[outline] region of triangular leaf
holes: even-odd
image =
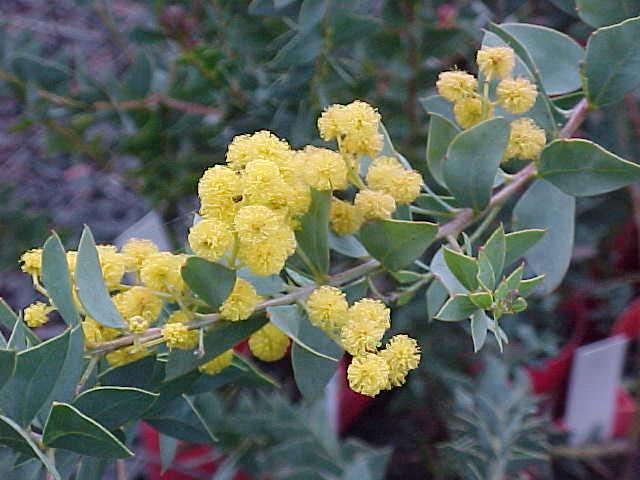
[[[72,286],[66,257],[64,249],[60,240],[56,233],[53,233],[44,244],[42,256],[42,282],[53,303],[64,320],[68,325],[73,326],[77,325],[79,321],[79,315],[72,294]]]

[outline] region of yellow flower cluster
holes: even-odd
[[[348,369],[348,378],[350,386],[353,390],[364,395],[375,396],[381,391],[402,385],[409,371],[417,368],[420,358],[420,350],[416,341],[405,335],[396,335],[387,344],[383,350],[378,350],[382,343],[382,338],[391,325],[389,309],[379,300],[364,298],[349,307],[345,296],[337,287],[323,286],[314,290],[308,298],[306,304],[311,323],[339,340],[344,349],[354,357]]]
[[[266,362],[272,362],[282,359],[285,355],[288,349],[291,340],[277,327],[273,323],[268,323],[250,336],[248,342],[249,348],[253,355],[259,359]]]
[[[241,278],[237,278],[234,287],[229,296],[223,303],[220,309],[221,318],[231,321],[238,321],[248,319],[254,311],[256,306],[264,299],[258,295],[255,289],[251,283]]]
[[[454,103],[453,112],[457,123],[464,129],[471,128],[482,121],[494,117],[494,106],[499,106],[506,112],[517,115],[523,114],[531,110],[536,102],[538,93],[536,85],[523,77],[512,78],[513,70],[515,66],[515,54],[510,47],[483,47],[477,53],[476,59],[480,73],[485,77],[482,87],[473,75],[457,70],[440,73],[436,86],[439,94],[447,100]],[[523,160],[537,160],[546,142],[545,132],[531,118],[520,118],[511,122],[509,144],[506,150],[504,160],[515,158]],[[489,84],[490,80],[499,80],[495,92],[495,102],[489,98]]]
[[[318,126],[321,138],[327,141],[337,139],[340,150],[348,154],[375,156],[383,147],[383,137],[379,130],[380,114],[367,103],[360,101],[355,101],[347,105],[334,104],[323,112],[318,120]]]
[[[30,328],[36,328],[41,326],[47,323],[49,319],[48,314],[55,310],[53,307],[42,302],[35,302],[27,307],[23,312],[23,316],[24,320]]]
[[[200,366],[199,369],[202,373],[205,373],[209,375],[215,375],[219,373],[226,368],[230,366],[233,360],[234,353],[232,349],[229,349],[222,354],[218,356],[206,363]]]

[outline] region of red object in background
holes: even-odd
[[[455,22],[458,12],[456,6],[449,4],[442,4],[437,9],[437,13],[439,24],[442,28],[449,29],[455,27]]]

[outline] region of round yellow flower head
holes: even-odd
[[[230,349],[225,352],[217,357],[204,364],[199,366],[200,372],[210,375],[215,375],[219,373],[223,370],[231,365],[234,356],[233,349]]]
[[[120,330],[113,328],[106,327],[98,323],[97,321],[90,317],[85,317],[85,320],[81,322],[81,325],[85,340],[85,344],[90,347],[94,347],[103,342],[112,340],[118,337],[121,332]]]
[[[221,221],[215,219],[205,218],[191,227],[188,237],[188,241],[191,248],[196,255],[210,261],[215,262],[231,249],[234,241],[233,234],[227,225]]]
[[[267,362],[276,361],[282,359],[285,355],[289,346],[290,342],[289,338],[279,329],[271,323],[267,323],[265,326],[251,335],[248,341],[249,348],[253,355],[259,359]]]
[[[96,247],[98,254],[99,260],[105,283],[109,290],[114,290],[120,287],[121,280],[125,273],[127,268],[127,257],[117,252],[116,246],[111,245],[99,245]]]
[[[47,323],[49,319],[48,316],[49,313],[55,310],[55,308],[42,302],[35,302],[27,307],[24,311],[24,320],[30,328],[36,328],[42,326]]]
[[[288,194],[289,187],[282,177],[279,168],[276,163],[268,160],[253,160],[247,164],[243,177],[243,197],[246,205],[262,205],[277,210],[287,207],[289,201]]]
[[[513,50],[508,47],[482,47],[477,53],[476,59],[479,69],[489,81],[496,78],[507,78],[511,76],[515,63],[515,55]]]
[[[289,144],[269,131],[264,130],[255,133],[236,136],[229,145],[226,157],[226,161],[231,168],[236,170],[244,168],[250,161],[259,160],[267,160],[272,161],[278,164],[287,162],[292,154]]]
[[[339,235],[345,235],[352,234],[359,230],[360,227],[364,221],[364,217],[362,213],[358,208],[351,204],[335,198],[332,198],[330,214],[330,221],[333,231]]]
[[[29,275],[38,277],[40,275],[42,267],[42,249],[38,248],[36,249],[31,249],[27,251],[22,255],[20,259],[22,263],[21,266],[21,270]]]
[[[240,242],[240,247],[238,251],[238,259],[251,270],[252,273],[263,276],[276,274],[281,271],[288,257],[292,255],[295,251],[296,245],[295,235],[289,226],[282,226],[284,227],[267,239],[259,242],[249,243]]]
[[[254,244],[268,240],[279,234],[283,229],[287,228],[281,217],[268,207],[257,205],[242,207],[238,212],[234,220],[234,226],[239,240],[241,244]]]
[[[341,331],[341,342],[346,351],[355,356],[362,354],[368,351],[374,351],[381,344],[381,340],[385,332],[390,326],[390,313],[388,308],[381,302],[374,299],[366,298],[357,302],[349,309],[346,322]]]
[[[454,104],[454,115],[457,122],[462,128],[467,129],[474,126],[482,121],[482,100],[478,98],[469,98],[459,101]],[[489,119],[493,116],[493,107],[490,103],[487,107]]]
[[[234,286],[228,298],[225,300],[220,308],[220,314],[222,319],[232,321],[244,320],[250,317],[257,305],[263,298],[259,296],[251,283],[241,278],[237,278]]]
[[[182,255],[175,255],[169,252],[160,252],[150,256],[143,262],[140,274],[143,283],[152,290],[177,296],[182,294],[185,286],[181,274],[181,269],[186,257]]]
[[[129,318],[140,316],[146,321],[148,325],[155,321],[159,315],[164,304],[163,300],[157,296],[148,288],[141,286],[135,286],[126,291],[114,296],[113,300],[123,317],[128,320]]]
[[[452,102],[456,102],[465,98],[475,95],[477,88],[477,79],[472,75],[464,71],[454,71],[441,72],[436,83],[436,87],[439,94],[446,99]]]
[[[144,260],[149,256],[158,252],[158,248],[152,240],[132,238],[127,241],[122,247],[121,252],[126,258],[127,264],[127,271],[139,271]]]
[[[529,118],[522,118],[513,121],[510,125],[510,134],[509,141],[504,156],[505,159],[515,158],[523,160],[537,160],[546,143],[546,138],[545,131],[536,125],[534,121]]]
[[[190,334],[190,331],[184,323],[175,322],[173,323],[166,323],[161,330],[161,334],[166,344],[170,348],[187,349],[194,348],[197,343],[197,335],[194,340],[194,336]]]
[[[537,95],[537,87],[528,80],[524,78],[520,78],[512,79],[508,78],[503,80],[497,85],[496,94],[498,103],[508,112],[514,114],[521,114],[530,110],[535,103]]]
[[[310,320],[313,325],[328,332],[336,332],[340,330],[346,322],[348,310],[348,305],[345,294],[339,289],[331,286],[321,286],[313,291],[306,301]]]
[[[370,220],[389,219],[396,208],[396,202],[392,196],[383,192],[368,189],[359,191],[357,194],[354,201],[355,206],[361,213],[365,220]]]
[[[150,322],[142,316],[137,315],[127,319],[126,320],[129,330],[133,333],[139,334],[145,332],[148,328],[150,326]]]
[[[406,335],[395,335],[387,344],[384,350],[380,351],[379,355],[386,360],[389,367],[389,379],[390,387],[402,386],[405,382],[406,376],[410,370],[417,368],[420,361],[420,348],[415,340]]]
[[[347,175],[347,167],[344,160],[340,154],[328,149],[311,146],[307,146],[304,150],[298,153],[298,157],[303,160],[302,167],[307,184],[317,190],[343,190],[348,186]]]
[[[406,170],[402,164],[396,159],[392,157],[378,157],[370,166],[366,177],[367,185],[374,190],[383,192],[393,197],[398,204],[406,204],[410,203],[418,197],[422,184],[422,177],[418,172],[411,170]]]
[[[134,345],[132,346],[124,347],[109,353],[105,356],[110,366],[117,367],[128,364],[148,356],[150,352],[144,347]]]
[[[220,165],[215,165],[205,171],[198,184],[198,195],[201,203],[200,212],[203,217],[221,220],[227,223],[231,223],[238,203],[242,198],[242,183],[239,173],[226,166]]]
[[[354,357],[347,370],[347,375],[350,387],[354,391],[363,395],[374,397],[382,390],[387,388],[388,384],[389,371],[389,367],[385,359],[374,353],[364,353],[364,354]]]
[[[373,156],[379,152],[383,145],[383,138],[379,131],[380,115],[373,107],[362,101],[357,100],[347,105],[332,105],[324,111],[318,121],[318,126],[321,137],[325,140],[338,139],[340,148],[343,152],[351,154],[361,154]]]

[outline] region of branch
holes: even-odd
[[[502,204],[526,185],[537,174],[535,164],[531,163],[512,177],[510,182],[506,185],[492,197],[488,208],[490,209]],[[470,207],[462,210],[450,221],[440,226],[435,240],[441,240],[450,235],[456,236],[474,222],[477,218],[475,213]],[[342,286],[379,268],[381,264],[376,260],[372,259],[355,267],[331,276],[328,283],[334,286]],[[317,286],[313,284],[308,286],[298,288],[287,294],[264,301],[256,307],[256,311],[263,310],[269,307],[290,304],[307,297]],[[581,100],[572,111],[569,119],[560,133],[560,138],[566,138],[573,135],[584,119],[588,108],[586,100]],[[88,352],[90,354],[102,354],[133,344],[134,335],[127,335],[102,344],[98,347]],[[201,315],[198,319],[186,324],[190,329],[205,327],[221,319],[218,313],[211,314]],[[138,337],[140,342],[143,343],[161,338],[160,328],[154,327]]]

